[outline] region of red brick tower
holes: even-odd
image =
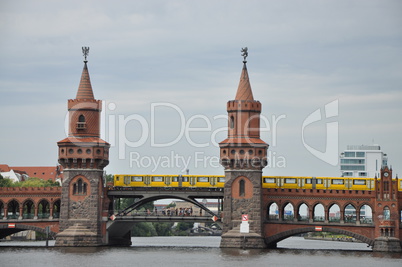
[[[249,79],[246,63],[247,52],[247,48],[242,50],[244,58],[244,63],[237,92],[235,99],[227,103],[228,118],[228,138],[220,143],[220,153],[221,163],[225,169],[225,176],[226,180],[224,193],[223,224],[223,233],[221,241],[221,247],[264,248],[263,229],[262,186],[262,170],[267,164],[267,153],[268,145],[260,139],[260,123],[261,103],[254,100]],[[246,214],[249,220],[249,229],[240,231],[243,214]]]
[[[102,209],[104,194],[103,168],[108,165],[109,149],[110,145],[100,138],[100,118],[102,106],[102,102],[94,98],[88,70],[86,57],[90,48],[83,48],[85,58],[83,71],[76,98],[68,100],[69,122],[69,126],[68,137],[58,142],[59,152],[59,163],[63,166],[64,172],[64,179],[62,187],[62,191],[60,221],[60,230],[63,231],[56,236],[56,246],[93,246],[105,244],[105,223],[102,222]]]
[[[398,195],[398,176],[396,179],[392,179],[392,169],[386,166],[381,169],[381,175],[380,179],[376,179],[376,199],[373,214],[373,218],[375,221],[375,233],[376,237],[373,248],[374,251],[401,252],[401,241],[400,224],[399,220],[400,216],[400,205]]]

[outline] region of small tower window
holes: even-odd
[[[85,117],[84,115],[80,115],[78,119],[78,121],[76,127],[78,129],[85,129],[86,127]]]
[[[232,115],[230,118],[230,129],[233,129],[234,127],[234,118]]]
[[[239,196],[245,196],[245,182],[242,178],[239,182]]]
[[[80,177],[77,182],[73,184],[73,195],[86,195],[87,193],[87,183],[83,182],[83,181]]]
[[[388,206],[385,206],[383,212],[384,220],[390,220],[390,210]]]

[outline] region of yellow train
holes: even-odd
[[[374,190],[375,186],[375,178],[356,178],[334,177],[306,177],[284,176],[263,176],[263,188],[277,188],[300,189],[321,189],[344,190]]]
[[[225,176],[216,176],[194,175],[114,175],[114,186],[118,188],[121,187],[198,187],[205,188],[203,187],[224,188]]]
[[[262,176],[262,188],[269,188],[302,189],[319,189],[342,190],[375,190],[375,178],[358,178],[336,177],[309,177],[287,176]],[[117,175],[114,175],[114,188],[133,187],[183,187],[216,188],[224,188],[225,177],[221,175],[210,176],[202,175],[134,175],[121,174]],[[398,190],[402,192],[402,180],[399,179]]]

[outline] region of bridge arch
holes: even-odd
[[[48,219],[50,215],[50,203],[48,199],[44,198],[43,198],[39,200],[37,204],[38,214],[38,218]]]
[[[287,221],[293,221],[294,219],[295,213],[294,215],[295,207],[295,206],[292,201],[285,201],[282,206],[279,214],[280,214],[282,220]],[[289,212],[290,211],[292,212]]]
[[[20,210],[21,204],[18,200],[14,199],[11,199],[6,205],[7,210],[7,214],[5,214],[5,217],[13,219],[18,219],[18,218],[20,215]],[[11,212],[11,216],[10,214]]]
[[[326,212],[325,206],[322,202],[316,201],[312,206],[313,221],[324,221],[325,219],[325,210]]]
[[[218,216],[216,214],[197,201],[191,198],[179,196],[167,195],[153,195],[155,196],[145,197],[136,202],[125,209],[121,212],[119,212],[119,215],[123,215],[127,214],[133,210],[147,203],[158,200],[165,199],[178,199],[186,201],[191,203],[206,211],[212,215]]]
[[[0,220],[3,219],[4,215],[4,209],[5,205],[4,205],[3,201],[0,200]]]
[[[311,232],[315,232],[315,226],[311,226],[309,227],[304,227],[285,231],[266,238],[265,239],[265,243],[266,243],[268,247],[275,247],[277,243],[289,237],[300,234]],[[358,234],[353,232],[341,229],[323,226],[322,229],[323,232],[331,232],[345,235],[350,236],[367,244],[371,247],[374,243],[374,240],[363,235]]]
[[[297,220],[300,221],[308,221],[310,217],[310,211],[311,209],[308,204],[304,201],[300,201],[297,205],[296,208],[297,216]],[[302,208],[306,208],[305,209],[303,212]]]
[[[266,216],[267,220],[275,220],[275,221],[279,220],[279,216],[280,210],[279,205],[274,201],[270,201],[272,202],[269,202],[266,208]]]
[[[8,224],[0,225],[0,238],[3,238],[9,235],[23,231],[27,230],[31,230],[45,234],[46,234],[46,232],[45,228],[41,228],[36,226],[30,225],[26,225],[18,223],[15,228],[8,228]],[[49,233],[49,238],[50,236],[53,240],[56,237],[57,233],[53,231],[50,230]]]
[[[22,209],[22,215],[23,219],[30,219],[34,218],[35,212],[35,208],[36,206],[34,201],[30,198],[23,200]]]

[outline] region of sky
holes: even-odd
[[[111,174],[184,174],[221,175],[225,172],[218,162],[219,148],[217,144],[226,138],[226,103],[235,97],[242,67],[241,48],[248,47],[247,65],[254,98],[262,103],[261,138],[270,145],[268,155],[270,165],[263,170],[265,175],[340,176],[338,156],[349,145],[380,145],[395,173],[402,174],[402,87],[402,1],[341,1],[252,1],[168,1],[19,1],[0,2],[0,123],[1,127],[0,150],[0,163],[12,166],[55,166],[57,162],[57,142],[66,137],[67,100],[75,98],[83,66],[82,46],[89,46],[88,66],[95,98],[103,101],[102,138],[111,143],[110,162],[105,171]]]

